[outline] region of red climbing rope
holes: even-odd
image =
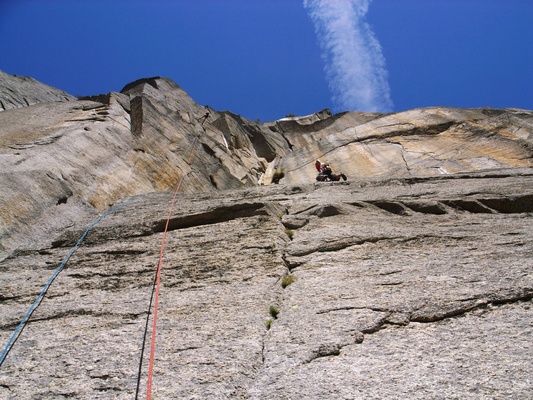
[[[190,166],[189,170],[181,177],[175,190],[173,198],[170,206],[166,223],[162,238],[159,258],[155,283],[155,291],[154,306],[153,319],[150,354],[147,387],[147,400],[151,400],[153,373],[156,335],[157,321],[159,297],[160,281],[162,266],[162,262],[166,237],[172,213],[178,192],[184,179],[190,171]],[[190,148],[185,158],[186,161],[191,154],[200,135],[197,135]],[[187,163],[191,166],[192,159]],[[204,119],[201,125],[203,126]]]
[[[151,399],[152,386],[153,370],[155,349],[155,345],[157,321],[159,297],[160,281],[162,265],[162,260],[164,251],[166,235],[175,201],[182,182],[187,173],[180,179],[176,189],[170,206],[165,228],[162,239],[156,277],[155,288],[155,297],[153,317],[153,322],[151,338],[151,343],[149,364],[147,388],[147,400]]]

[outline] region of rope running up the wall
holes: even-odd
[[[173,198],[169,209],[166,223],[162,238],[155,282],[155,292],[153,289],[154,301],[153,322],[152,326],[151,341],[149,365],[147,383],[146,399],[151,400],[152,388],[153,372],[155,353],[155,348],[158,308],[159,300],[160,282],[162,266],[162,262],[165,244],[166,236],[176,199],[178,193],[184,180],[190,171],[190,167],[193,158],[187,162],[187,159],[191,156],[200,135],[198,134],[192,144],[188,152],[185,157],[189,169],[180,179],[174,192]],[[205,133],[205,128],[203,128],[203,123],[207,120],[208,114],[206,114],[201,124],[201,125]],[[138,395],[138,390],[137,388],[136,399]]]
[[[0,366],[1,366],[12,347],[22,332],[32,314],[40,304],[51,285],[59,274],[64,268],[66,264],[74,252],[81,244],[84,239],[93,227],[107,216],[117,211],[141,196],[137,196],[132,198],[120,205],[110,210],[109,210],[89,225],[89,226],[77,242],[75,246],[72,248],[59,266],[55,271],[37,297],[24,316],[11,336],[0,357]]]

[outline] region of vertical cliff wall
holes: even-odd
[[[532,357],[533,241],[531,235],[533,208],[533,112],[526,110],[428,108],[390,114],[321,112],[259,124],[231,113],[196,104],[178,85],[166,78],[152,77],[127,84],[122,91],[76,99],[39,96],[37,103],[0,112],[0,345],[4,351],[0,369],[0,397],[8,399],[130,399],[147,395],[148,339],[152,330],[154,280],[160,253],[162,261],[158,327],[154,355],[153,398],[272,399],[440,399],[533,398],[530,368]],[[316,182],[314,162],[318,158],[349,176],[346,182]],[[185,177],[172,212],[168,214],[177,182]],[[0,87],[0,100],[11,90]],[[160,248],[168,225],[164,252]],[[2,76],[16,86],[17,78]]]

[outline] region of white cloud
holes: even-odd
[[[388,82],[388,73],[385,66],[385,60],[379,43],[369,25],[364,21],[371,0],[304,0],[304,5],[313,21],[325,64],[325,71],[334,104],[341,110],[355,110],[373,112],[377,111],[386,112],[391,111],[393,107]]]

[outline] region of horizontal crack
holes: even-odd
[[[470,311],[490,305],[496,305],[514,303],[533,299],[533,289],[528,288],[517,291],[510,291],[510,293],[505,293],[490,295],[485,298],[472,299],[470,300],[465,299],[442,305],[429,305],[417,310],[411,314],[409,320],[412,322],[420,322],[424,323],[440,321],[449,318],[463,315]]]
[[[191,350],[195,350],[200,349],[202,348],[198,346],[191,346],[189,347],[179,348],[174,350],[173,352],[178,353],[187,351]]]
[[[395,240],[400,238],[398,237],[371,237],[367,238],[344,238],[337,240],[328,241],[319,243],[312,247],[308,247],[303,249],[295,249],[288,252],[290,256],[303,256],[318,252],[333,252],[345,249],[353,246],[366,244],[367,243],[376,243],[380,241],[389,240]]]
[[[225,222],[239,218],[263,215],[270,215],[264,203],[240,203],[235,205],[219,207],[208,212],[170,218],[168,226],[168,231],[218,223]],[[154,224],[152,229],[154,233],[163,232],[167,222],[166,220],[162,220]]]
[[[77,309],[76,310],[72,310],[60,312],[56,314],[38,318],[33,318],[28,321],[28,323],[33,323],[37,322],[50,321],[68,317],[89,316],[98,318],[99,317],[107,317],[111,316],[120,317],[123,319],[137,319],[146,313],[134,313],[118,314],[114,314],[110,312],[96,312],[91,310]]]
[[[311,362],[316,360],[316,359],[335,356],[339,356],[342,348],[348,345],[332,344],[329,345],[321,344],[317,350],[313,352],[307,360],[302,363],[304,364],[311,363]]]
[[[187,214],[171,217],[168,223],[168,231],[182,229],[231,221],[236,219],[257,216],[264,216],[273,215],[269,204],[261,203],[239,203],[231,205],[219,207],[203,213],[191,214]],[[115,225],[108,227],[94,227],[84,240],[85,245],[106,242],[104,241],[148,236],[158,233],[164,232],[167,222],[167,218],[155,221],[149,225]],[[82,235],[83,231],[67,231],[59,238],[52,242],[51,246],[52,248],[73,246]],[[127,249],[125,254],[136,255],[136,250],[129,252]]]
[[[85,279],[94,277],[103,278],[118,278],[132,276],[137,277],[141,275],[148,274],[152,274],[155,269],[145,269],[143,270],[128,271],[112,272],[108,273],[100,272],[89,271],[85,274],[79,272],[75,273],[69,272],[68,275],[69,278],[78,279]]]
[[[4,295],[0,295],[0,302],[17,301],[25,297],[26,296],[20,295],[16,295],[10,296]]]
[[[359,237],[343,238],[335,240],[325,241],[318,243],[312,243],[312,246],[307,246],[304,248],[298,248],[292,249],[288,252],[288,256],[299,257],[315,253],[328,252],[333,252],[345,249],[354,246],[364,245],[365,244],[370,243],[374,244],[383,241],[395,241],[399,243],[405,243],[431,238],[443,239],[441,236],[432,235],[428,235],[420,235],[411,237],[391,236],[361,238]],[[461,240],[467,239],[463,236],[449,236],[448,239]]]
[[[343,307],[339,307],[322,310],[321,310],[315,313],[318,314],[325,314],[333,312],[341,311],[360,310],[370,310],[376,312],[390,312],[390,310],[378,307],[358,306],[345,306]]]
[[[362,135],[348,142],[347,144],[361,142],[376,140],[383,140],[396,137],[404,137],[414,135],[437,135],[444,132],[457,123],[454,121],[447,121],[445,122],[422,126],[418,126],[408,123],[397,123],[384,126],[380,128],[398,127],[398,129],[388,131],[388,132],[371,133],[366,135]]]
[[[116,250],[96,251],[92,253],[94,254],[115,255],[138,255],[143,254],[147,252],[147,250],[146,250],[145,250],[123,249],[125,250]]]
[[[362,335],[373,334],[391,325],[398,326],[405,326],[412,322],[426,323],[437,322],[450,318],[462,316],[469,312],[492,305],[493,306],[529,301],[533,299],[533,288],[525,288],[517,291],[511,290],[489,295],[484,298],[468,298],[457,300],[451,303],[445,304],[434,304],[423,307],[409,314],[408,312],[391,310],[379,307],[355,306],[347,306],[318,311],[317,314],[325,314],[339,311],[362,310],[370,310],[387,314],[380,318],[369,326],[360,329]],[[314,354],[314,359],[320,357],[320,353]],[[362,343],[363,339],[357,342]]]

